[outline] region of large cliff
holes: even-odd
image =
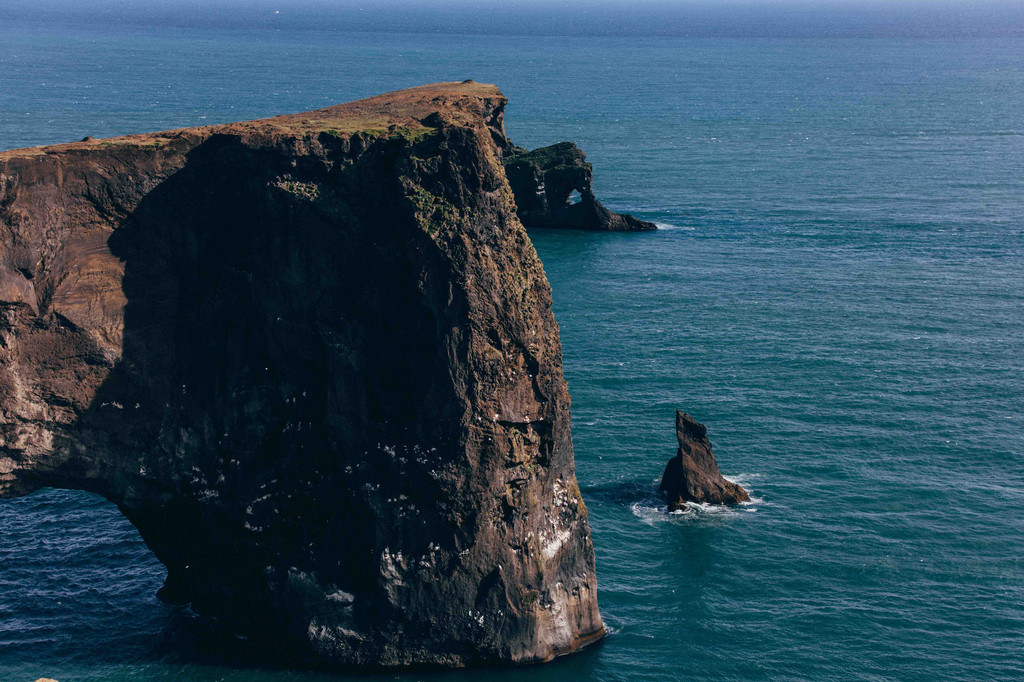
[[[46,486],[93,490],[116,503],[169,571],[162,595],[249,632],[282,638],[317,663],[349,665],[464,664],[491,661],[532,662],[575,650],[602,635],[588,517],[574,475],[569,406],[548,282],[516,213],[502,165],[504,98],[495,87],[470,82],[429,85],[313,112],[248,122],[0,153],[0,497],[23,495]]]

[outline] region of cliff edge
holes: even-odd
[[[161,595],[247,631],[287,641],[316,664],[371,666],[545,661],[602,636],[588,516],[575,479],[567,392],[548,282],[516,213],[501,161],[505,99],[494,86],[469,82],[428,85],[304,114],[0,153],[0,497],[18,496],[46,486],[96,491],[116,503],[169,571]]]

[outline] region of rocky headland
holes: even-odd
[[[666,464],[659,490],[666,494],[669,512],[685,509],[687,502],[719,504],[735,504],[750,500],[748,493],[740,486],[725,479],[720,473],[705,426],[678,409],[676,415],[677,455]]]
[[[504,98],[494,86],[465,82],[425,86],[303,114],[0,153],[0,497],[19,496],[47,486],[93,491],[116,503],[169,572],[161,596],[218,618],[239,631],[274,637],[317,665],[392,666],[545,661],[601,638],[593,544],[574,470],[567,391],[549,285],[516,211],[505,168]]]

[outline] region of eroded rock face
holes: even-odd
[[[18,496],[46,486],[94,490],[116,503],[169,571],[162,595],[248,631],[289,642],[316,663],[346,665],[468,664],[484,661],[532,662],[569,652],[601,636],[592,542],[574,471],[569,405],[548,282],[515,210],[500,158],[505,100],[495,87],[470,83],[427,86],[308,113],[251,122],[0,153],[0,497]]]
[[[594,197],[592,165],[585,161],[585,155],[573,142],[564,142],[531,151],[512,146],[507,147],[504,162],[510,185],[514,193],[520,219],[527,226],[602,231],[640,231],[657,229],[656,224],[640,220],[630,215],[614,213],[606,208]]]
[[[720,472],[707,436],[706,427],[684,412],[676,410],[676,429],[678,444],[677,454],[666,466],[659,489],[666,493],[669,512],[684,509],[687,501],[717,504],[736,504],[750,499],[746,491],[740,486],[725,479]]]

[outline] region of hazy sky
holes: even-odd
[[[523,0],[501,3],[490,0],[0,0],[0,20],[49,22],[64,21],[80,24],[169,25],[186,27],[353,31],[567,35],[679,36],[696,35],[806,37],[900,35],[911,37],[972,36],[1024,36],[1024,0],[634,0],[627,2],[608,0]]]

